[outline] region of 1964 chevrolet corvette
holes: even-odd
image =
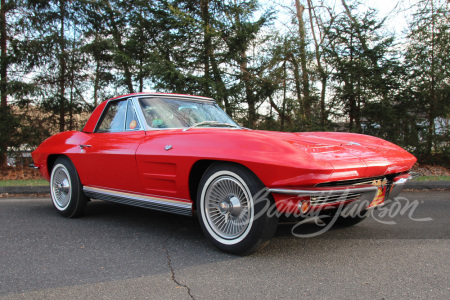
[[[222,111],[212,98],[173,94],[140,93],[122,96],[105,101],[97,107],[81,131],[64,132],[48,138],[32,154],[34,165],[50,183],[52,201],[59,213],[66,217],[80,217],[90,198],[112,201],[161,211],[190,216],[196,211],[204,233],[215,246],[224,251],[237,254],[249,254],[263,247],[275,232],[280,214],[292,214],[298,217],[317,211],[324,211],[335,221],[346,226],[353,225],[364,219],[369,211],[398,195],[405,181],[410,178],[408,171],[416,161],[415,157],[397,146],[382,139],[364,135],[334,132],[289,133],[252,130],[241,127]],[[357,202],[362,204],[357,214],[342,214],[345,208]]]

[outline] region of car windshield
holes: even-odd
[[[201,127],[227,127],[234,128],[238,126],[218,105],[212,102],[207,102],[191,100],[153,97],[147,98],[140,98],[139,101],[144,116],[149,127],[154,128],[178,128]]]

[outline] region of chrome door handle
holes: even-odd
[[[79,145],[80,149],[89,148],[92,146],[90,145],[85,145],[81,144],[83,145]]]

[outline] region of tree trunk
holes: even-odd
[[[321,60],[320,45],[322,44],[322,40],[319,45],[314,29],[312,0],[308,0],[308,5],[309,15],[311,27],[311,31],[313,36],[315,47],[315,53],[318,70],[321,80],[321,84],[320,109],[320,121],[321,129],[323,130],[325,129],[327,117],[325,109],[325,100],[326,90],[327,76],[325,70],[322,65]]]
[[[324,73],[322,74],[321,75],[321,85],[322,83],[320,101],[321,121],[321,129],[324,130],[326,129],[327,118],[328,118],[325,106],[325,101],[327,82],[327,77],[325,73]]]
[[[210,60],[212,52],[212,41],[210,33],[210,24],[209,4],[210,0],[201,0],[200,3],[201,11],[201,15],[203,23],[203,32],[204,38],[203,43],[204,51],[203,55],[204,73],[204,92],[206,96],[211,97],[210,84],[209,86],[210,76]]]
[[[348,16],[352,24],[354,25],[356,33],[363,49],[364,53],[366,53],[371,60],[373,65],[376,66],[377,64],[377,60],[376,56],[372,55],[370,55],[370,53],[369,49],[367,45],[366,39],[362,34],[360,29],[360,25],[352,15],[350,10],[345,1],[346,0],[341,0],[341,2],[344,7],[346,15]]]
[[[139,60],[139,92],[143,93],[143,81],[144,77],[143,72],[143,51],[141,51],[141,54]]]
[[[210,0],[201,0],[201,13],[203,22],[204,40],[204,77],[205,81],[204,86],[205,95],[212,96],[210,91],[211,71],[215,82],[218,96],[218,101],[224,106],[226,113],[230,116],[232,116],[232,111],[229,103],[227,90],[222,78],[221,73],[217,64],[214,53],[214,48],[212,44],[211,30],[210,23],[210,16],[209,7]]]
[[[226,113],[231,117],[233,112],[229,103],[228,96],[228,92],[226,88],[225,84],[221,76],[221,74],[216,61],[215,57],[213,52],[210,58],[212,70],[213,71],[214,79],[216,83],[218,92],[220,96],[218,100],[222,101],[223,99],[223,104],[225,108]]]
[[[124,70],[124,77],[125,83],[128,89],[129,93],[134,93],[134,90],[132,81],[132,77],[130,69],[129,64],[122,59],[121,63]],[[113,35],[114,35],[114,39],[120,52],[124,53],[125,48],[122,42],[122,41],[120,34],[115,24],[114,26],[114,30],[115,28]]]
[[[291,52],[289,55],[291,59],[292,60],[290,60],[294,68],[293,72],[294,74],[295,88],[297,96],[297,100],[300,106],[300,112],[297,114],[300,116],[305,117],[304,103],[302,101],[301,88],[301,84],[299,68],[297,60],[295,58]]]
[[[286,66],[286,61],[285,59],[283,66],[284,75],[283,82],[283,99],[282,110],[280,126],[280,131],[283,131],[285,122],[286,108],[286,81],[287,77]]]
[[[353,82],[352,74],[350,74],[349,82],[348,87],[348,94],[350,105],[350,120],[349,129],[351,132],[354,128],[354,123],[356,111],[356,105],[354,89]],[[353,66],[353,35],[352,33],[350,40],[350,56],[351,66]]]
[[[1,75],[0,84],[1,102],[0,109],[5,111],[5,113],[9,113],[9,110],[7,110],[7,69],[8,65],[7,58],[7,43],[6,20],[6,13],[5,0],[1,0],[0,25],[1,40],[0,42],[1,52],[1,56],[0,77]],[[2,144],[1,142],[0,149],[5,153],[0,153],[0,168],[6,166],[7,156],[7,142],[2,140]]]
[[[361,125],[361,115],[360,117],[362,99],[361,98],[361,86],[359,78],[358,80],[357,87],[358,95],[357,93],[357,98],[355,116],[355,123],[356,131],[360,134],[362,130]]]
[[[309,77],[307,68],[306,45],[306,41],[305,26],[303,18],[303,14],[305,7],[300,4],[299,0],[295,0],[295,4],[297,15],[296,14],[299,24],[300,46],[300,55],[302,74],[303,96],[303,103],[304,113],[307,120],[311,120],[311,103],[310,94]]]
[[[290,124],[292,124],[292,120],[290,116],[285,114],[284,114],[283,109],[283,108],[281,109],[277,106],[273,100],[272,96],[269,96],[269,103],[272,109],[273,108],[279,115],[279,116],[283,115],[283,113],[285,116],[285,121],[286,121]]]
[[[99,87],[100,67],[100,63],[99,59],[96,59],[96,67],[94,85],[94,107],[97,107],[98,103],[98,91]]]
[[[253,93],[250,74],[248,70],[248,58],[246,53],[247,45],[244,45],[239,52],[238,65],[239,63],[241,77],[244,84],[247,106],[248,104],[248,117],[246,126],[253,129],[257,118],[256,109],[256,102]],[[235,16],[235,25],[239,27],[237,29],[240,33],[243,28],[239,28],[240,18],[237,13]],[[234,5],[237,5],[236,0]]]
[[[66,70],[65,59],[65,37],[64,33],[65,27],[64,29],[65,13],[65,0],[60,0],[60,58],[60,79],[59,77],[60,101],[59,130],[62,133],[65,129],[65,96],[64,98],[65,92],[65,74]]]
[[[432,26],[431,30],[432,35],[431,42],[431,77],[430,96],[429,100],[428,123],[428,127],[427,140],[426,151],[428,156],[430,157],[432,153],[432,148],[434,132],[435,109],[436,97],[436,92],[435,85],[436,87],[435,70],[435,20],[434,1],[431,1],[432,16]]]
[[[8,65],[7,58],[7,43],[6,20],[6,13],[5,0],[1,0],[0,24],[1,38],[0,44],[1,48],[1,61],[0,72],[1,80],[0,84],[1,86],[0,90],[1,94],[1,106],[6,108],[7,104],[7,69]]]
[[[244,50],[240,54],[240,70],[245,89],[246,95],[246,100],[248,107],[248,118],[247,122],[248,122],[247,126],[253,129],[256,121],[256,109],[255,105],[256,105],[250,80],[251,80],[250,74],[248,70],[247,56]]]
[[[112,33],[113,39],[116,44],[118,50],[123,54],[125,54],[125,48],[122,41],[122,37],[116,23],[116,17],[110,4],[108,0],[107,4],[109,19],[112,29]],[[132,76],[129,65],[122,57],[120,61],[124,71],[124,78],[125,84],[127,87],[129,91],[129,93],[134,93],[134,90],[132,80]]]
[[[69,131],[73,130],[73,116],[74,96],[75,74],[75,38],[76,40],[75,34],[75,30],[74,32],[73,43],[72,43],[71,64],[71,69],[70,74],[71,72],[70,79],[70,93],[69,112]]]
[[[349,119],[349,131],[353,131],[354,127],[355,113],[355,100],[353,96],[353,93],[350,89],[349,91],[349,100],[350,104]],[[351,87],[348,88],[351,89]]]

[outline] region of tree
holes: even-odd
[[[364,105],[370,102],[381,102],[386,105],[390,105],[387,92],[392,84],[388,81],[396,78],[400,75],[393,73],[397,58],[392,50],[394,40],[392,36],[385,36],[382,32],[384,20],[377,20],[376,11],[372,10],[365,12],[362,16],[356,15],[345,5],[347,14],[337,17],[335,22],[328,29],[327,59],[332,67],[335,93],[334,99],[342,105],[349,121],[349,131],[363,132],[362,122],[363,118],[362,112]]]
[[[297,20],[298,20],[300,43],[299,47],[302,76],[302,85],[303,95],[302,108],[304,116],[308,122],[311,118],[311,97],[309,75],[309,71],[307,67],[307,57],[306,44],[307,46],[305,23],[303,18],[303,14],[305,10],[305,6],[300,4],[300,0],[295,0],[296,14]]]
[[[449,8],[447,1],[433,0],[419,2],[410,25],[406,55],[406,63],[409,71],[408,84],[412,101],[417,103],[419,110],[415,112],[417,116],[416,122],[419,123],[422,119],[426,129],[424,136],[426,140],[425,153],[429,158],[432,153],[433,148],[436,150],[441,146],[445,145],[445,140],[441,141],[439,137],[443,138],[448,137],[448,128],[437,128],[436,123],[439,118],[449,118],[450,112],[450,32]]]
[[[321,85],[320,100],[320,126],[321,130],[325,130],[327,126],[328,113],[326,107],[326,96],[327,82],[329,77],[329,73],[327,70],[327,64],[326,57],[323,55],[324,51],[324,42],[327,35],[326,28],[324,28],[323,21],[316,11],[316,7],[313,6],[312,0],[308,0],[308,7],[309,17],[314,44],[314,49],[316,61],[317,72],[319,76]],[[330,16],[328,28],[334,24],[335,17],[329,8],[325,7],[325,8]],[[316,34],[316,28],[319,34]]]
[[[258,59],[248,54],[258,43],[263,44],[265,39],[260,36],[261,30],[268,24],[270,13],[264,14],[258,18],[254,18],[259,7],[257,0],[245,1],[230,1],[200,0],[185,2],[174,1],[168,2],[172,15],[163,14],[154,19],[158,28],[171,25],[164,33],[153,40],[156,46],[152,56],[150,70],[157,88],[184,93],[200,94],[216,98],[229,114],[237,115],[236,110],[244,101],[246,108],[247,114],[244,120],[247,126],[254,126],[257,119],[257,106],[264,98],[257,87],[262,81],[258,77],[261,72],[260,66],[256,66]]]
[[[7,9],[5,0],[1,0],[0,23],[0,35],[1,33],[0,42],[1,51],[0,74],[0,85],[1,103],[0,103],[2,118],[8,116],[2,116],[5,115],[9,112],[6,110],[7,104],[7,69],[8,65],[7,60],[7,42],[6,19],[6,13]],[[0,142],[0,167],[4,165],[6,161],[6,151],[8,140],[4,140],[4,137]],[[1,128],[4,133],[4,129],[3,126]]]
[[[7,42],[8,38],[7,31],[7,24],[6,14],[9,9],[7,5],[5,0],[1,0],[0,21],[0,35],[1,33],[0,42],[1,52],[0,75],[1,79],[0,82],[1,104],[2,108],[7,106],[7,71],[8,67],[7,50]]]

